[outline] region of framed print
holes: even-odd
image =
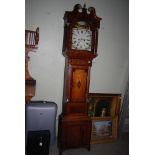
[[[88,108],[88,116],[90,116],[92,120],[92,125],[91,142],[92,144],[97,143],[111,142],[117,139],[118,127],[118,123],[120,110],[121,94],[105,94],[93,93],[89,93],[87,98]]]
[[[112,121],[108,120],[110,121],[95,121],[93,125],[94,135],[98,136],[107,137],[111,137],[112,135]]]
[[[91,140],[91,144],[99,143],[110,142],[111,142],[117,139],[117,135],[118,121],[118,116],[114,118],[106,117],[108,118],[92,118],[92,127]]]
[[[93,93],[89,93],[87,98],[88,106],[89,107],[88,110],[88,115],[91,117],[113,117],[119,114],[120,104],[121,99],[121,95],[119,94],[105,94]]]

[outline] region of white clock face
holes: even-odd
[[[72,35],[72,49],[80,50],[84,50],[91,51],[91,47],[92,35],[92,31],[90,29],[80,28],[73,28]]]

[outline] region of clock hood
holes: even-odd
[[[98,28],[100,27],[100,20],[103,18],[98,17],[96,14],[95,8],[94,7],[90,7],[87,9],[85,4],[83,7],[79,4],[76,4],[73,9],[73,11],[66,11],[64,17],[65,24],[73,24],[79,21],[89,21],[90,26]]]

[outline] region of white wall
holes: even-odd
[[[96,8],[96,14],[103,19],[100,26],[98,46],[98,57],[94,59],[91,71],[90,84],[90,92],[103,93],[123,93],[125,88],[126,82],[128,78],[128,50],[129,52],[128,45],[128,0],[26,0],[25,6],[26,6],[25,20],[26,24],[25,28],[32,30],[36,29],[36,27],[40,27],[40,35],[39,48],[36,53],[31,52],[29,55],[30,56],[29,69],[32,76],[37,81],[36,88],[36,94],[33,100],[46,100],[55,101],[58,106],[58,114],[61,113],[62,109],[63,82],[64,74],[64,63],[65,59],[62,55],[63,33],[63,18],[65,11],[71,11],[74,5],[78,3],[82,5],[86,3],[87,8],[88,7],[92,6]]]

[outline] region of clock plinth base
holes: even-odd
[[[80,148],[82,147],[87,149],[90,150],[90,143],[91,131],[92,123],[91,118],[86,115],[77,116],[71,115],[66,116],[60,115],[59,118],[58,139],[58,141],[59,155],[61,155],[63,151],[64,151],[67,149],[76,148]]]

